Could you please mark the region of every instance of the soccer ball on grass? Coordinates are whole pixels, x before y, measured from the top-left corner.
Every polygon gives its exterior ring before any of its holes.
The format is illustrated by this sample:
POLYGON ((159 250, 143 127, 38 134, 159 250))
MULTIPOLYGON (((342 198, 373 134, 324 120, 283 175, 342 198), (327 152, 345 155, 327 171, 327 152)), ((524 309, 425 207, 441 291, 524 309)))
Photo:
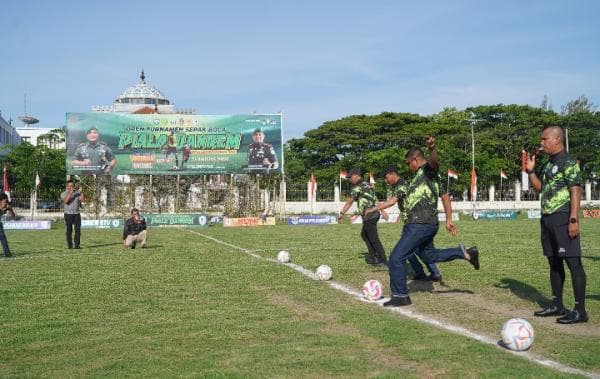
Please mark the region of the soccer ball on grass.
POLYGON ((522 351, 528 349, 532 344, 534 340, 534 329, 528 321, 520 318, 512 318, 505 323, 502 329, 502 342, 504 346, 511 350, 518 351, 522 351))
POLYGON ((277 260, 281 263, 288 263, 290 260, 290 255, 288 251, 284 250, 283 250, 279 252, 277 256, 277 260))
POLYGON ((365 298, 371 301, 377 300, 383 297, 383 287, 381 283, 377 280, 369 280, 365 282, 362 288, 362 292, 365 298))
POLYGON ((322 281, 326 281, 331 279, 332 277, 332 268, 326 265, 322 265, 317 268, 316 273, 317 278, 322 281))

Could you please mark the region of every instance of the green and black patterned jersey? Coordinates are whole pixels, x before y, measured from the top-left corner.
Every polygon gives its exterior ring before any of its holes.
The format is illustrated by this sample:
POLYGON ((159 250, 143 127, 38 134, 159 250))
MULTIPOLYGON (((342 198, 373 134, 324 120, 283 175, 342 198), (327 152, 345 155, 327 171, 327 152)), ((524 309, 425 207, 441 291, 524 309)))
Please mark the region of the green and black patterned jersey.
POLYGON ((574 158, 573 158, 563 150, 563 151, 550 157, 550 160, 544 168, 541 179, 542 184, 541 199, 541 208, 543 214, 549 214, 566 212, 570 212, 570 195, 569 188, 576 186, 581 186, 581 175, 579 166, 574 158))
MULTIPOLYGON (((369 183, 362 181, 362 182, 354 186, 351 192, 351 198, 356 202, 357 206, 357 210, 359 214, 363 215, 366 209, 374 207, 377 201, 374 191, 371 187, 369 183)), ((374 212, 371 214, 373 218, 379 213, 374 212)))
POLYGON ((407 195, 404 197, 403 206, 406 213, 406 223, 425 224, 438 224, 438 212, 437 210, 438 198, 442 189, 441 179, 437 170, 426 163, 418 170, 413 178, 407 186, 407 195))
POLYGON ((397 197, 397 205, 400 212, 400 216, 402 221, 406 223, 407 218, 407 214, 404 208, 404 199, 407 194, 407 185, 406 181, 400 178, 398 182, 394 185, 388 185, 387 190, 387 198, 389 199, 393 197, 397 197))

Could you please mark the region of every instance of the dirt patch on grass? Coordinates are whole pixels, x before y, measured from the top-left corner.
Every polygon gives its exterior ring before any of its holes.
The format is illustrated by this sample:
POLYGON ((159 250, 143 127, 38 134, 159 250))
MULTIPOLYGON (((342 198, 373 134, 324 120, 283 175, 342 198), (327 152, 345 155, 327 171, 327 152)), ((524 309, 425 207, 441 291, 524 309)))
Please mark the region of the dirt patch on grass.
MULTIPOLYGON (((437 372, 431 366, 420 364, 417 366, 412 362, 408 361, 391 348, 382 345, 377 339, 366 334, 360 330, 347 323, 342 323, 337 314, 333 312, 322 312, 315 308, 312 303, 305 303, 292 298, 285 294, 281 293, 270 293, 270 301, 275 305, 284 307, 301 318, 306 320, 325 321, 326 323, 319 332, 325 336, 342 335, 349 336, 357 341, 356 345, 361 349, 354 349, 349 346, 347 351, 352 354, 365 355, 368 351, 368 356, 377 357, 377 365, 383 368, 374 370, 368 374, 369 378, 387 374, 391 370, 398 372, 402 372, 408 370, 423 378, 430 377, 431 373, 437 372)), ((435 375, 443 375, 444 371, 440 371, 435 375)))

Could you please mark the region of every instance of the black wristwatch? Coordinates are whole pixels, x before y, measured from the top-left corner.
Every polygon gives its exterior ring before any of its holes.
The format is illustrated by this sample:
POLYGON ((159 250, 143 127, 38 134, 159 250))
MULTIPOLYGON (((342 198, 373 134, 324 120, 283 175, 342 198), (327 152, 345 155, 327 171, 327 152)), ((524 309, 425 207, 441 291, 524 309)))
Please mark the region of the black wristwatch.
POLYGON ((533 170, 526 170, 527 175, 528 174, 532 174, 536 172, 533 170))
POLYGON ((574 224, 578 222, 578 219, 574 217, 573 217, 571 218, 570 218, 569 222, 574 224))

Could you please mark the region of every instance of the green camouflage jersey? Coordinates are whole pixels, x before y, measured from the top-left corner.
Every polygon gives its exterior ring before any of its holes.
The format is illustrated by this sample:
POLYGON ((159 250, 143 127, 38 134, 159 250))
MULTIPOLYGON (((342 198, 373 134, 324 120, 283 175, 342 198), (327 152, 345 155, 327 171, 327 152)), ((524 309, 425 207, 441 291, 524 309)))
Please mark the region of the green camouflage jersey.
POLYGON ((397 201, 397 205, 400 212, 400 217, 405 224, 407 220, 407 215, 406 211, 404 207, 404 199, 407 194, 407 183, 401 177, 396 184, 392 185, 388 185, 387 192, 387 198, 389 199, 396 196, 397 201))
MULTIPOLYGON (((357 210, 359 214, 363 215, 366 209, 374 207, 377 201, 374 191, 371 187, 369 183, 363 181, 352 188, 351 195, 352 199, 357 203, 357 210)), ((374 212, 369 215, 373 217, 378 216, 378 212, 374 212)))
POLYGON ((570 212, 570 195, 569 188, 576 186, 581 186, 581 175, 579 166, 574 158, 573 158, 563 150, 563 151, 550 157, 550 161, 546 165, 543 170, 541 180, 542 184, 541 199, 541 208, 543 214, 549 214, 566 212, 570 212))
POLYGON ((438 215, 437 206, 442 184, 438 171, 427 163, 420 167, 413 178, 407 186, 407 195, 404 197, 403 206, 406 213, 406 223, 423 224, 438 224, 438 215))

